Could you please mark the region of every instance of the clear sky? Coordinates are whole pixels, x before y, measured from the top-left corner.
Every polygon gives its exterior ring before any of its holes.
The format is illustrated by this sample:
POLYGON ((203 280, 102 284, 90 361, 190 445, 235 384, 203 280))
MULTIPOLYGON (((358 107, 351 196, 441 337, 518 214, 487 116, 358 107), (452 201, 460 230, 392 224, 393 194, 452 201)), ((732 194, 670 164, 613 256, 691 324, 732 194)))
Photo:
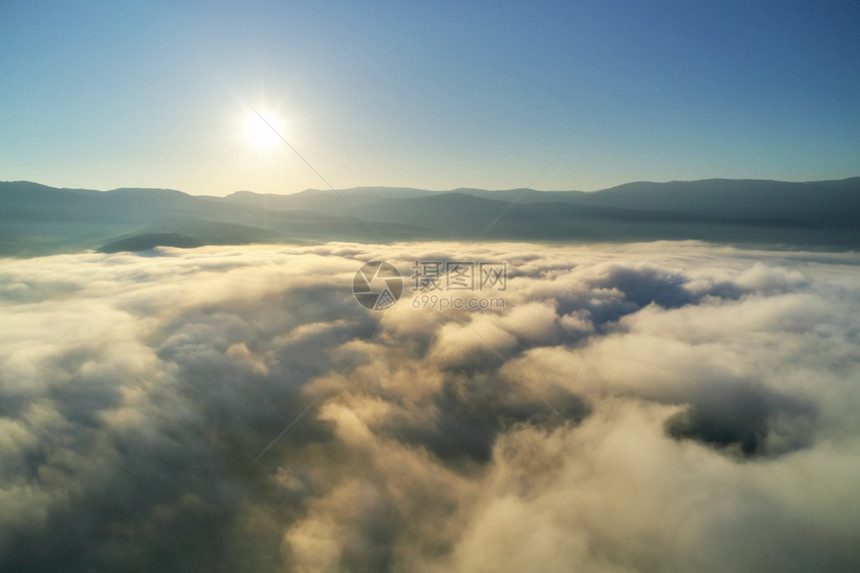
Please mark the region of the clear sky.
POLYGON ((261 111, 335 188, 378 185, 447 189, 458 187, 511 188, 530 185, 561 152, 568 149, 532 186, 541 189, 597 189, 635 180, 696 179, 714 177, 810 180, 860 176, 860 1, 740 1, 378 2, 59 1, 55 2, 0 0, 0 180, 32 180, 55 186, 107 189, 123 186, 170 187, 197 194, 223 195, 241 189, 263 192, 291 192, 326 185, 284 145, 260 146, 247 136, 246 121, 253 109, 261 111))

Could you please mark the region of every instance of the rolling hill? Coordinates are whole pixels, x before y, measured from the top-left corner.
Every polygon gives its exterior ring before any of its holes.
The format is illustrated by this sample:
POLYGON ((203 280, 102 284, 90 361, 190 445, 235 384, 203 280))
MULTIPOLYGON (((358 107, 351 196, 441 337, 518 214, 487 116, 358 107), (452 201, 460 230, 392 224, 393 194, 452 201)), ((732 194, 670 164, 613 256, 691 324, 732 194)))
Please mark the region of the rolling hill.
POLYGON ((126 247, 132 250, 164 242, 178 246, 272 242, 319 242, 338 240, 366 242, 444 239, 470 240, 591 241, 632 241, 667 239, 689 239, 770 246, 851 249, 860 247, 860 177, 842 180, 800 183, 772 181, 715 179, 699 181, 659 183, 635 182, 596 192, 568 191, 549 192, 524 189, 493 191, 466 188, 448 192, 404 188, 366 187, 333 191, 309 190, 291 195, 264 195, 241 190, 226 197, 194 196, 176 190, 128 188, 105 191, 54 188, 30 182, 0 182, 0 256, 27 256, 89 249, 126 247))

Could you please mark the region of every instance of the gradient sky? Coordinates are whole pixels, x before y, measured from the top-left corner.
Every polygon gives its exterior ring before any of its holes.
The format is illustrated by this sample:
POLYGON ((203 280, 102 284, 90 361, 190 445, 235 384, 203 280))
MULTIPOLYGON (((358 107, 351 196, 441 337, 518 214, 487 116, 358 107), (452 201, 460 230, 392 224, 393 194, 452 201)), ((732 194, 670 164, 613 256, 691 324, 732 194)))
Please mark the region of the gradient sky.
POLYGON ((222 195, 241 189, 263 192, 291 192, 326 185, 283 144, 265 150, 252 145, 243 131, 250 110, 258 109, 278 123, 288 141, 336 188, 377 185, 448 189, 457 187, 567 189, 599 189, 634 180, 695 179, 717 177, 804 180, 843 178, 860 174, 860 4, 856 0, 819 2, 590 1, 586 2, 188 2, 33 2, 0 1, 0 180, 31 180, 55 186, 106 189, 127 186, 178 188, 190 193, 222 195), (541 172, 566 148, 566 152, 536 181, 541 172))

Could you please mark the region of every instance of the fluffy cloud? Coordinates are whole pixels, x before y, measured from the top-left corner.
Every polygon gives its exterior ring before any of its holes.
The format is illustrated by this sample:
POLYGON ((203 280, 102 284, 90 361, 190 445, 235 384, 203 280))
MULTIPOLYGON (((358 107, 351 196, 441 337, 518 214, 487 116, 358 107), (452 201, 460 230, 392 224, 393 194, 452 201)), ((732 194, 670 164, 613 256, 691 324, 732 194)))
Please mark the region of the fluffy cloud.
POLYGON ((860 566, 860 503, 853 491, 860 474, 860 351, 860 257, 851 253, 763 252, 684 242, 577 247, 518 244, 423 244, 221 247, 134 254, 80 254, 0 262, 0 562, 6 570, 313 571, 420 571, 857 570, 860 566), (456 294, 502 297, 505 304, 480 310, 415 308, 409 287, 399 303, 385 312, 366 311, 350 292, 354 271, 366 260, 388 260, 407 276, 416 260, 506 261, 509 279, 506 291, 456 294))

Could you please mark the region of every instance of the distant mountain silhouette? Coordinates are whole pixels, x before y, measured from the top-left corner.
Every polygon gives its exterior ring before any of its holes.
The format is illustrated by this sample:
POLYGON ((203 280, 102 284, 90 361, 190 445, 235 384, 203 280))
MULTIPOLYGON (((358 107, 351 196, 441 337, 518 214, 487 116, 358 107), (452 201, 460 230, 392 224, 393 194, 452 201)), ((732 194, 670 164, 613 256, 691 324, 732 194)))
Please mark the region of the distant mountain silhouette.
POLYGON ((223 197, 189 195, 177 190, 124 188, 111 191, 54 188, 30 182, 0 182, 0 256, 26 256, 107 247, 113 243, 143 236, 129 244, 147 245, 155 236, 180 235, 187 244, 238 244, 260 242, 380 241, 442 239, 472 240, 591 241, 621 241, 669 239, 690 239, 769 246, 846 249, 860 247, 860 176, 844 180, 796 183, 774 181, 717 179, 666 183, 636 182, 596 192, 568 191, 549 192, 524 189, 493 191, 467 188, 446 192, 407 188, 367 187, 339 190, 310 190, 290 195, 257 194, 245 190, 223 197))
POLYGON ((658 209, 733 218, 772 218, 795 219, 817 226, 852 228, 860 227, 860 176, 841 180, 800 183, 760 180, 742 180, 714 179, 691 182, 650 183, 646 182, 630 183, 580 197, 585 203, 641 209, 658 209))
POLYGON ((311 189, 288 195, 266 194, 259 194, 247 191, 239 191, 223 198, 229 202, 268 209, 289 210, 307 210, 342 216, 355 216, 350 206, 356 207, 387 200, 410 198, 432 195, 437 192, 408 188, 374 187, 361 187, 336 191, 311 189))

